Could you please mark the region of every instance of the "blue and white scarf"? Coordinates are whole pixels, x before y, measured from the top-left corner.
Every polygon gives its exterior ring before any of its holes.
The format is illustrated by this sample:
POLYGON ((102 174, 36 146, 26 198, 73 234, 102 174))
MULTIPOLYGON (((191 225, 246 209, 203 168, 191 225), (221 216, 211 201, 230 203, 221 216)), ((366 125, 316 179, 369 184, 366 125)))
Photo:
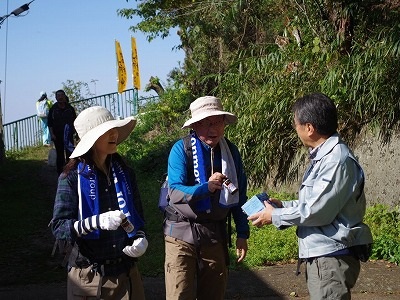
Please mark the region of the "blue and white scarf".
MULTIPOLYGON (((200 184, 208 182, 208 179, 206 169, 206 165, 204 161, 201 140, 197 136, 195 132, 191 132, 191 142, 192 148, 195 183, 200 184)), ((236 187, 238 187, 238 182, 235 164, 232 155, 225 139, 222 137, 219 143, 221 150, 222 168, 221 172, 229 178, 236 187)), ((239 202, 239 193, 231 195, 227 188, 223 188, 220 194, 219 205, 223 207, 231 207, 237 205, 239 202)), ((196 210, 199 212, 210 212, 211 208, 211 200, 209 196, 196 202, 196 210)))
MULTIPOLYGON (((193 169, 195 181, 195 184, 202 184, 208 182, 206 168, 203 156, 202 146, 200 140, 194 132, 192 132, 191 135, 192 154, 193 160, 193 169)), ((211 200, 209 196, 196 202, 196 210, 199 212, 206 212, 204 211, 210 212, 211 208, 211 200)))
MULTIPOLYGON (((97 176, 97 171, 92 169, 90 166, 81 162, 78 165, 78 184, 79 206, 79 220, 84 220, 85 218, 100 214, 98 183, 97 176)), ((122 165, 118 162, 112 160, 112 164, 111 168, 115 187, 117 195, 118 204, 120 209, 134 226, 134 230, 128 234, 129 238, 135 236, 137 232, 145 223, 135 209, 133 195, 127 172, 124 172, 122 165)), ((82 237, 82 238, 93 239, 98 239, 100 235, 99 229, 92 232, 82 237)))

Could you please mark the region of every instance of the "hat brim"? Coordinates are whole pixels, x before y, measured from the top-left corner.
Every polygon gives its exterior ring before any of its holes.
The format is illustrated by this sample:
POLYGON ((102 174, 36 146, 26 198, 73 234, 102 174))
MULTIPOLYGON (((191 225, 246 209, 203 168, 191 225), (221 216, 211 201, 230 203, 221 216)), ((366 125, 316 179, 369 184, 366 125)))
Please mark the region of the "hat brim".
POLYGON ((98 139, 105 133, 111 129, 116 128, 118 131, 118 136, 117 145, 123 142, 130 134, 133 130, 136 124, 137 120, 132 117, 129 117, 122 120, 112 120, 105 122, 98 126, 88 131, 80 140, 74 150, 70 156, 70 158, 75 158, 83 155, 89 151, 98 139))
POLYGON ((200 114, 195 117, 193 117, 185 122, 183 126, 182 125, 182 129, 187 128, 191 128, 193 124, 206 118, 212 116, 224 115, 225 117, 225 124, 232 124, 237 122, 237 118, 234 114, 223 111, 215 111, 211 113, 208 110, 207 112, 200 114))

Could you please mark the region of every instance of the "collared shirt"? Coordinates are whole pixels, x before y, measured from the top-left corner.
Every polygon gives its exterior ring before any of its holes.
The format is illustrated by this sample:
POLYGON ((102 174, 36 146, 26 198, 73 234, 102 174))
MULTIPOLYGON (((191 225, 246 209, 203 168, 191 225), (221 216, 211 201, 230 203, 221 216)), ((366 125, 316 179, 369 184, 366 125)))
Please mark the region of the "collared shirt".
POLYGON ((325 143, 323 143, 318 146, 314 148, 310 148, 309 151, 309 155, 310 163, 306 171, 303 176, 303 181, 306 180, 309 175, 313 169, 315 165, 316 161, 314 159, 317 155, 319 150, 322 146, 325 143))
POLYGON ((309 151, 309 159, 311 160, 315 158, 317 155, 320 148, 321 150, 321 148, 324 143, 321 143, 321 144, 314 148, 310 148, 309 151))

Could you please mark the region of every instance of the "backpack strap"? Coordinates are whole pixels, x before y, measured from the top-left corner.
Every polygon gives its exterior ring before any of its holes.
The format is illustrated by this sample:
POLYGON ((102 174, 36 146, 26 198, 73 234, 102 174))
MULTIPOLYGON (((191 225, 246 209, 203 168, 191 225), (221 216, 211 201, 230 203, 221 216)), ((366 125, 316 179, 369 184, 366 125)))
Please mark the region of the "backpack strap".
MULTIPOLYGON (((195 181, 193 170, 193 156, 191 142, 191 136, 190 134, 181 139, 183 140, 186 162, 186 168, 188 179, 188 185, 194 185, 195 181)), ((168 173, 165 173, 161 181, 162 185, 160 191, 158 206, 160 210, 164 213, 164 216, 166 216, 166 212, 165 210, 168 206, 169 201, 168 188, 168 173)))
MULTIPOLYGON (((191 140, 191 135, 192 131, 191 129, 190 133, 183 138, 184 150, 185 150, 186 164, 187 169, 188 183, 190 185, 194 185, 195 183, 195 178, 193 170, 194 169, 193 156, 191 140)), ((196 249, 198 259, 199 257, 200 259, 200 238, 197 232, 195 227, 194 220, 188 219, 188 221, 190 224, 194 242, 194 245, 196 249)), ((199 270, 202 270, 204 267, 203 263, 201 259, 197 260, 199 270)))
POLYGON ((191 133, 190 133, 183 138, 184 149, 186 156, 186 164, 188 180, 188 184, 190 185, 194 185, 195 181, 195 179, 193 170, 194 166, 193 161, 193 156, 191 140, 191 133))

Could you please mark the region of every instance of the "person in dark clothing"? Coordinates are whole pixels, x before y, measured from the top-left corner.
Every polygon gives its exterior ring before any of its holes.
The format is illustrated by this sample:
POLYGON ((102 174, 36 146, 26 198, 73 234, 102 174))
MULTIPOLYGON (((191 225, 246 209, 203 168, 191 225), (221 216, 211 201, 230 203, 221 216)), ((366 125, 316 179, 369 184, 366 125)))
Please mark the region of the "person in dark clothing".
POLYGON ((69 134, 69 141, 65 141, 64 138, 65 127, 69 125, 70 132, 74 133, 75 131, 73 124, 76 117, 76 112, 74 108, 70 105, 67 97, 64 90, 59 90, 55 93, 57 102, 50 108, 48 118, 48 124, 51 136, 51 138, 54 143, 57 154, 57 159, 56 164, 58 176, 62 171, 64 166, 68 160, 71 154, 71 148, 66 148, 65 145, 67 144, 74 143, 73 138, 73 134, 69 134))
POLYGON ((68 299, 109 299, 140 300, 144 299, 144 290, 137 264, 138 257, 142 256, 146 251, 148 244, 144 231, 143 209, 134 171, 117 152, 117 145, 125 140, 135 127, 136 121, 133 116, 117 121, 105 107, 95 106, 83 110, 76 119, 74 124, 80 139, 62 173, 59 178, 51 226, 53 234, 57 240, 65 241, 72 246, 68 259, 68 276, 67 289, 68 299))

